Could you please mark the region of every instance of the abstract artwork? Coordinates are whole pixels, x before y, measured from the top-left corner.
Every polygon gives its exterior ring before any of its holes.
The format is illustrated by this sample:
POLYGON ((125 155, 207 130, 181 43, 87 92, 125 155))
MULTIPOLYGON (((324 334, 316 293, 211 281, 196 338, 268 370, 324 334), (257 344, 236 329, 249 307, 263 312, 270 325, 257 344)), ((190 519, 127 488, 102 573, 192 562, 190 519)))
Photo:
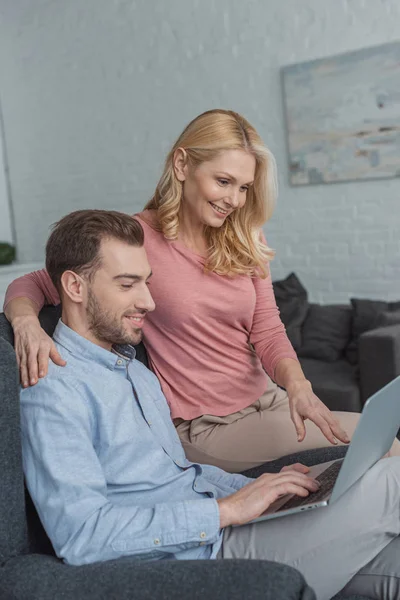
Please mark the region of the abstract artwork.
POLYGON ((288 142, 290 181, 294 185, 327 183, 354 180, 400 177, 400 41, 319 60, 292 65, 282 68, 282 75, 288 142))

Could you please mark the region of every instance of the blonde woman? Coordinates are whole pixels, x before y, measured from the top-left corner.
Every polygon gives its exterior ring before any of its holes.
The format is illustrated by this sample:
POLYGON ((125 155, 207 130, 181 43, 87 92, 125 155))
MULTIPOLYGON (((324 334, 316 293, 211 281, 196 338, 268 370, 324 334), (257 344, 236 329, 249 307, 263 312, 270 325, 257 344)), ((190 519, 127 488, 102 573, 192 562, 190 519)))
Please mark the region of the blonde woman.
MULTIPOLYGON (((158 377, 171 409, 171 414, 189 460, 217 465, 229 471, 240 471, 294 451, 337 443, 347 443, 359 416, 351 413, 332 413, 315 395, 302 370, 280 320, 272 289, 269 263, 273 255, 262 234, 262 227, 271 215, 275 198, 275 166, 273 157, 248 121, 233 111, 211 110, 197 117, 184 130, 167 156, 164 170, 154 195, 143 212, 135 216, 144 227, 146 248, 152 269, 151 289, 157 310, 147 315, 144 336, 151 366, 158 377)), ((53 343, 40 328, 36 314, 44 303, 59 304, 59 297, 46 272, 40 271, 23 277, 11 284, 6 297, 5 312, 14 329, 18 357, 23 385, 27 386, 46 374, 49 355, 57 364, 64 364, 53 343)))

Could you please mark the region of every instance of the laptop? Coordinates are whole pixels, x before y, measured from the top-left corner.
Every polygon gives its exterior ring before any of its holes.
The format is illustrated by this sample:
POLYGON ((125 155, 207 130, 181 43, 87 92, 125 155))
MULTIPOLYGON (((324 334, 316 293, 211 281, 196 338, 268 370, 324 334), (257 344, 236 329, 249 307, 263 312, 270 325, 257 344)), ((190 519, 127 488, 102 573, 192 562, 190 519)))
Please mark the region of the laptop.
POLYGON ((378 461, 389 451, 400 427, 400 375, 368 399, 363 408, 361 416, 346 454, 345 458, 312 466, 308 475, 318 480, 320 484, 320 488, 317 492, 311 493, 305 498, 294 495, 284 495, 276 501, 259 517, 252 522, 281 517, 330 505, 338 499, 378 461))

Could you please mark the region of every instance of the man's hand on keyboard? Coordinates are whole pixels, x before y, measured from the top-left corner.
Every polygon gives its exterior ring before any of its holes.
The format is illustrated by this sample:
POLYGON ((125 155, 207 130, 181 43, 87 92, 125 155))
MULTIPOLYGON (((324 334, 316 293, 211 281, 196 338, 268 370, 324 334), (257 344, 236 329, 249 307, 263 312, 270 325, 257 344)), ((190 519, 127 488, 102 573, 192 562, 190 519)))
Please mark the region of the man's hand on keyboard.
POLYGON ((265 473, 254 481, 246 485, 237 492, 227 497, 217 500, 220 513, 220 527, 224 528, 230 525, 241 525, 247 523, 260 516, 277 499, 287 494, 292 494, 306 498, 310 492, 316 492, 319 488, 319 483, 304 473, 305 466, 297 463, 289 468, 285 467, 280 473, 265 473))

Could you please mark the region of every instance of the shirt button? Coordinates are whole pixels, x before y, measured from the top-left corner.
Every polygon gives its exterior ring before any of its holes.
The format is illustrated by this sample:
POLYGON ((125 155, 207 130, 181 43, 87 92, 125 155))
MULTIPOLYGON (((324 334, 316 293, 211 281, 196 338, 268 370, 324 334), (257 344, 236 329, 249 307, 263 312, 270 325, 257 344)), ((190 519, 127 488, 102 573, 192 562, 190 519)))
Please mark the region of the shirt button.
POLYGON ((201 532, 200 534, 200 538, 202 538, 202 539, 206 538, 206 534, 205 532, 201 532))
POLYGON ((204 546, 205 544, 205 542, 203 541, 199 543, 200 546, 204 546))
POLYGON ((123 363, 124 362, 120 359, 117 360, 117 365, 122 365, 123 363))
POLYGON ((160 544, 160 540, 161 539, 158 538, 154 539, 154 543, 155 545, 159 545, 160 544))

